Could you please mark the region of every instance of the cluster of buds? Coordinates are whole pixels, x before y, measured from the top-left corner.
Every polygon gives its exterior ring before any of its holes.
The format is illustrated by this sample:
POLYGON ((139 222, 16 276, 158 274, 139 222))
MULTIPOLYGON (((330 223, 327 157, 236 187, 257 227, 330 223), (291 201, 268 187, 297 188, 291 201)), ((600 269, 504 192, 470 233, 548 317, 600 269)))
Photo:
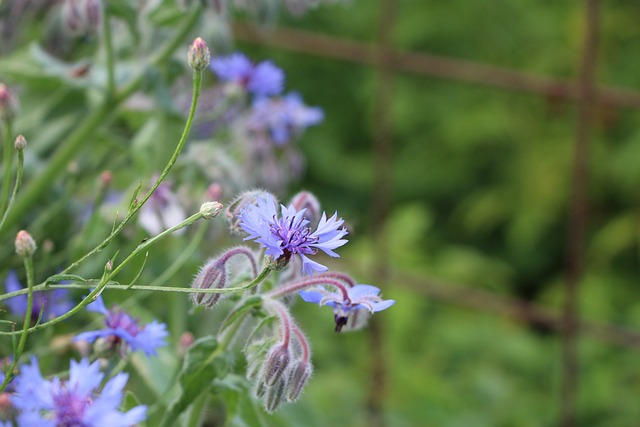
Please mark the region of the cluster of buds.
MULTIPOLYGON (((310 359, 310 346, 303 333, 294 322, 284 304, 276 300, 267 299, 263 302, 265 309, 277 319, 278 326, 275 336, 249 341, 245 349, 248 364, 247 377, 254 385, 254 393, 256 398, 261 399, 264 407, 270 413, 274 412, 282 403, 296 401, 300 396, 312 373, 312 365, 310 359)), ((257 328, 261 328, 262 323, 257 328)))

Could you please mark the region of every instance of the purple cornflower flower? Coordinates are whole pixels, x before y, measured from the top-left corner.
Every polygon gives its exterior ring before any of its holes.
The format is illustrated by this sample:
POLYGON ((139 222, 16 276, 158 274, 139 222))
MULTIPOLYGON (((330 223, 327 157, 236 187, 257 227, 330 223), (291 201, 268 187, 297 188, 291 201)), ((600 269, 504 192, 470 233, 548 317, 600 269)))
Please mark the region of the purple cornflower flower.
POLYGON ((293 137, 303 132, 307 127, 319 124, 324 118, 323 110, 317 107, 309 107, 304 104, 299 94, 295 93, 291 93, 279 98, 264 98, 256 100, 253 104, 253 108, 250 114, 249 123, 249 128, 255 132, 267 133, 273 142, 277 145, 283 145, 290 141, 293 137))
POLYGON ((379 297, 380 289, 374 286, 363 284, 359 284, 347 289, 348 298, 345 298, 343 294, 329 291, 323 287, 319 287, 309 290, 302 290, 298 293, 304 301, 333 307, 334 311, 334 317, 336 324, 336 332, 340 332, 343 327, 347 324, 350 314, 357 314, 357 310, 366 310, 370 313, 372 313, 384 310, 395 304, 395 300, 383 300, 379 297))
MULTIPOLYGON (((169 184, 163 182, 157 188, 145 204, 140 210, 139 222, 142 227, 152 235, 156 235, 168 229, 177 225, 187 218, 185 211, 176 195, 173 193, 169 184)), ((178 230, 177 233, 183 232, 183 230, 178 230)))
POLYGON ((210 67, 220 80, 227 82, 233 82, 240 85, 253 94, 259 96, 279 95, 283 90, 284 78, 284 74, 282 70, 276 66, 270 61, 264 61, 254 65, 243 53, 235 53, 228 56, 215 58, 211 60, 210 67))
POLYGON ((137 406, 126 412, 118 411, 124 396, 123 390, 128 378, 128 373, 118 373, 104 385, 102 393, 98 394, 98 389, 105 375, 99 371, 99 360, 91 364, 86 358, 78 362, 71 360, 69 380, 64 381, 57 377, 47 380, 43 378, 36 359, 32 358, 31 365, 23 365, 20 374, 17 378, 16 394, 12 396, 12 402, 20 411, 17 422, 20 427, 100 427, 104 426, 115 427, 130 427, 146 419, 146 406, 137 406))
POLYGON ((302 270, 304 274, 311 274, 328 270, 325 266, 311 260, 306 256, 316 254, 319 249, 333 257, 340 257, 332 250, 345 244, 347 240, 341 238, 348 233, 344 228, 339 228, 345 221, 337 216, 337 212, 328 220, 324 211, 315 232, 308 227, 309 222, 305 217, 305 209, 298 211, 290 204, 288 208, 281 204, 281 217, 279 217, 275 200, 258 197, 255 204, 248 205, 240 214, 241 221, 240 227, 250 235, 243 240, 253 240, 263 245, 266 250, 266 254, 274 258, 278 264, 287 265, 293 254, 298 254, 302 260, 302 270))
MULTIPOLYGON (((34 293, 31 317, 35 322, 41 315, 41 310, 43 310, 42 315, 42 319, 51 319, 62 315, 70 310, 74 306, 68 298, 70 292, 66 289, 56 289, 49 292, 38 292, 34 293)), ((20 295, 8 299, 6 303, 9 309, 14 315, 23 316, 27 309, 27 295, 20 295)), ((15 271, 11 270, 8 273, 5 283, 5 288, 6 292, 20 291, 23 287, 19 280, 15 271)))
POLYGON ((121 310, 115 309, 107 310, 107 309, 101 296, 87 306, 87 310, 104 314, 106 328, 101 330, 85 332, 81 333, 74 338, 74 341, 84 340, 89 342, 93 342, 99 338, 105 338, 110 345, 114 347, 119 345, 127 346, 133 351, 142 350, 147 356, 156 355, 156 348, 166 345, 164 338, 168 335, 165 324, 154 321, 146 325, 141 325, 137 319, 133 318, 127 313, 121 310))

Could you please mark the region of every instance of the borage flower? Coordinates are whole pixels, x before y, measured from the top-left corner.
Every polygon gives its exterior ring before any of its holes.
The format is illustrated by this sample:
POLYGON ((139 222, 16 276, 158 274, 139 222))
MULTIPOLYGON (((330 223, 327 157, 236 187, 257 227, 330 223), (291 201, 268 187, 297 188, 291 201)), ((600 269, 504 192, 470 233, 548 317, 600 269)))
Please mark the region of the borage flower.
POLYGON ((282 70, 269 61, 264 61, 254 65, 243 53, 235 53, 228 56, 211 59, 210 68, 218 77, 221 81, 236 83, 255 95, 262 96, 277 95, 282 92, 284 80, 284 74, 282 70))
POLYGON ((291 93, 279 98, 264 98, 256 100, 250 113, 249 124, 249 128, 253 131, 259 133, 267 134, 276 145, 281 146, 289 142, 293 137, 302 133, 307 127, 319 124, 324 118, 323 110, 317 107, 309 107, 304 104, 299 94, 295 93, 291 93))
POLYGON ((101 296, 87 306, 87 310, 104 314, 105 316, 105 329, 80 333, 73 340, 78 341, 84 340, 89 342, 93 342, 99 338, 105 338, 109 344, 109 347, 114 348, 120 346, 123 353, 127 346, 132 351, 142 350, 147 356, 156 355, 156 348, 166 345, 165 338, 168 334, 165 324, 154 321, 146 325, 141 325, 137 319, 133 318, 127 313, 116 308, 109 310, 106 307, 101 296))
POLYGON ((319 287, 309 290, 302 290, 298 293, 304 301, 333 307, 334 311, 334 317, 336 324, 335 331, 339 332, 347 325, 350 315, 358 316, 358 310, 365 310, 369 313, 372 313, 384 310, 395 304, 395 300, 384 300, 379 297, 380 289, 374 286, 364 284, 360 284, 347 289, 348 297, 345 299, 343 294, 329 291, 323 287, 319 287))
POLYGON ((252 240, 263 245, 266 249, 265 253, 274 258, 278 266, 286 266, 294 254, 298 254, 302 260, 302 270, 304 274, 311 274, 328 270, 326 267, 308 258, 307 255, 314 255, 320 250, 333 257, 340 257, 332 250, 345 244, 348 240, 342 239, 348 232, 341 226, 345 221, 337 217, 337 213, 328 219, 324 211, 315 232, 308 227, 309 221, 305 216, 305 209, 298 211, 290 204, 288 208, 281 204, 281 214, 279 218, 275 200, 258 197, 255 204, 248 205, 240 214, 240 227, 250 235, 243 240, 252 240))
MULTIPOLYGON (((69 311, 73 306, 69 298, 69 291, 66 289, 56 289, 50 292, 37 292, 33 294, 33 301, 31 319, 35 322, 40 316, 44 319, 52 319, 62 315, 69 311)), ((27 307, 27 295, 19 295, 7 300, 6 303, 10 311, 15 315, 22 316, 26 313, 27 307)), ((15 292, 24 288, 21 284, 15 271, 11 270, 8 274, 5 283, 5 288, 6 292, 15 292)))
POLYGON ((100 427, 104 426, 115 427, 129 427, 143 421, 146 417, 146 406, 137 406, 124 413, 119 411, 124 395, 123 390, 129 377, 127 373, 119 373, 106 383, 101 394, 98 394, 98 389, 105 375, 99 371, 99 360, 91 364, 85 358, 78 362, 72 360, 68 381, 64 381, 57 377, 47 380, 43 378, 36 359, 32 358, 31 365, 22 365, 20 374, 16 380, 16 393, 11 396, 11 401, 20 412, 17 422, 20 427, 100 427))

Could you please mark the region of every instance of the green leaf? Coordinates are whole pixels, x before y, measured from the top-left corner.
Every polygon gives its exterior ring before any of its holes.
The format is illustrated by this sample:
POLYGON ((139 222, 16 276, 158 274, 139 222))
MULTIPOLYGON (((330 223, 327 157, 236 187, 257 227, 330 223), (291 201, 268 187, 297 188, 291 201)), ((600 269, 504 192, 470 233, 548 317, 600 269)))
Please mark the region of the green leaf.
POLYGON ((231 363, 230 358, 230 354, 220 351, 219 344, 216 338, 212 336, 206 336, 195 341, 188 351, 184 361, 182 369, 179 376, 179 383, 181 387, 180 393, 176 400, 172 403, 164 417, 161 426, 173 426, 177 418, 197 397, 203 393, 208 392, 214 378, 223 378, 229 371, 231 363))

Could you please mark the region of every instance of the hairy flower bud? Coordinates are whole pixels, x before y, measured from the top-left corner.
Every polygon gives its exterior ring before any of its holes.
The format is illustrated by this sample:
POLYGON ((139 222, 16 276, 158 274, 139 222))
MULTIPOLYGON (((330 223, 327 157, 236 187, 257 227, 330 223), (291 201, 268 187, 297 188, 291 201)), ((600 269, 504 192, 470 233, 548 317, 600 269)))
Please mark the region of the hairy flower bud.
POLYGON ((288 347, 282 344, 278 344, 271 349, 268 354, 263 369, 263 381, 268 386, 273 386, 276 382, 282 378, 285 371, 289 365, 291 357, 288 347))
POLYGON ((0 120, 5 121, 9 120, 13 120, 17 114, 19 107, 18 100, 8 86, 0 82, 0 120))
POLYGON ((202 204, 200 209, 200 213, 204 219, 210 219, 214 218, 219 215, 219 214, 223 208, 222 204, 216 201, 211 202, 206 202, 202 204))
POLYGON ((188 60, 189 66, 195 70, 200 71, 204 69, 209 65, 210 59, 210 52, 208 47, 206 43, 202 38, 198 37, 192 43, 188 51, 188 60))
POLYGON ((290 369, 286 393, 286 397, 289 402, 292 402, 298 399, 307 383, 312 373, 312 365, 308 362, 304 361, 300 361, 290 369))
POLYGON ((267 386, 263 404, 265 409, 269 413, 273 413, 283 401, 285 396, 285 392, 287 384, 286 377, 282 377, 271 386, 267 386))
MULTIPOLYGON (((219 258, 209 260, 201 269, 192 283, 192 289, 221 289, 225 287, 227 280, 227 274, 224 263, 219 258)), ((195 305, 201 305, 207 308, 211 308, 217 303, 221 296, 221 293, 194 293, 189 296, 190 298, 195 305)))
POLYGON ((14 145, 15 149, 19 151, 21 151, 25 149, 27 145, 27 141, 26 140, 22 134, 20 134, 15 140, 14 145))
POLYGON ((302 191, 293 196, 290 203, 294 206, 297 211, 301 211, 302 209, 306 209, 304 216, 306 217, 313 226, 317 225, 320 219, 321 215, 321 208, 320 203, 316 197, 311 193, 307 191, 302 191))
POLYGON ((37 247, 36 242, 28 232, 24 230, 22 230, 17 233, 15 241, 15 250, 18 255, 22 257, 28 257, 33 255, 37 247))

